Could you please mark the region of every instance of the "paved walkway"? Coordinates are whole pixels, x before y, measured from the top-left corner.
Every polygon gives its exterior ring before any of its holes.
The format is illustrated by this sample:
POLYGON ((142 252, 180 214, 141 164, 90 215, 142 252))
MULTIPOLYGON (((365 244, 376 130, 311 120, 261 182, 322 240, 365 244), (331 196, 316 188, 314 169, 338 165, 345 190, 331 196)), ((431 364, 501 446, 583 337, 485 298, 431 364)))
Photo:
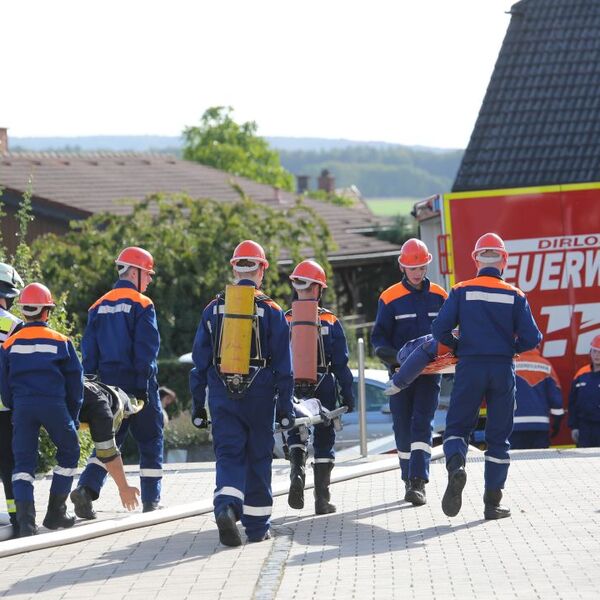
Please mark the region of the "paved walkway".
MULTIPOLYGON (((600 450, 514 451, 505 501, 512 508, 513 518, 488 523, 482 519, 483 455, 472 453, 467 466, 469 477, 461 513, 454 520, 444 516, 439 505, 446 479, 443 464, 433 464, 428 504, 417 509, 399 500, 404 493, 398 470, 345 481, 332 486, 333 498, 339 509, 335 515, 315 517, 310 501, 302 512, 289 509, 284 496, 276 499, 273 516, 274 540, 232 549, 219 546, 214 518, 209 514, 116 534, 83 542, 0 559, 0 596, 14 598, 104 598, 117 599, 190 598, 319 600, 396 598, 595 599, 600 597, 600 450)), ((169 465, 164 480, 165 504, 183 504, 213 494, 213 464, 199 463, 192 465, 169 465)), ((110 483, 98 505, 103 517, 126 514, 118 509, 115 487, 110 483)), ((38 487, 40 514, 49 482, 40 480, 38 487)), ((275 468, 276 480, 285 477, 285 465, 280 461, 275 468)))

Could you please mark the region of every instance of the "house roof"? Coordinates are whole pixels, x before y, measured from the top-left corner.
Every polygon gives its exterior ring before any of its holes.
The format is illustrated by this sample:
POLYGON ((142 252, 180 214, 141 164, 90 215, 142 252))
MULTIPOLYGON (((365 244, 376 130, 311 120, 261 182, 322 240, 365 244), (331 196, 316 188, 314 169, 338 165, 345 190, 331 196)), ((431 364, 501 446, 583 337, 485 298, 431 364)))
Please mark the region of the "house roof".
POLYGON ((510 23, 474 129, 453 186, 453 191, 465 191, 600 181, 600 27, 600 0, 523 0, 512 5, 510 23))
MULTIPOLYGON (((0 155, 0 186, 14 190, 26 190, 30 176, 35 198, 42 204, 60 206, 75 210, 83 216, 104 212, 116 214, 129 214, 131 207, 118 201, 124 199, 141 200, 153 193, 186 193, 195 198, 209 198, 230 203, 240 199, 232 185, 234 181, 255 201, 273 208, 294 206, 296 195, 209 167, 163 154, 107 153, 72 154, 40 153, 17 153, 0 155)), ((365 210, 356 210, 305 198, 305 204, 315 209, 327 223, 337 248, 331 252, 330 259, 334 261, 370 262, 369 260, 399 253, 399 246, 358 233, 372 231, 381 225, 381 220, 365 210)))

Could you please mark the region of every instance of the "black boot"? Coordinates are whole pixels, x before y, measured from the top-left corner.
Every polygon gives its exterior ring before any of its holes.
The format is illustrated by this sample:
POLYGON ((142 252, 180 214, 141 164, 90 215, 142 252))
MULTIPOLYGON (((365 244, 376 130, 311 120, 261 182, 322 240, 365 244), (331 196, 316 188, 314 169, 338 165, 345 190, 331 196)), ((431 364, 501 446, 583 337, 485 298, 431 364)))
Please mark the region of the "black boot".
POLYGON ((405 489, 405 493, 404 500, 408 502, 410 501, 409 498, 410 485, 410 481, 408 480, 402 480, 404 481, 405 489))
POLYGON ((15 501, 16 509, 16 517, 18 524, 20 538, 32 536, 37 534, 38 529, 35 523, 36 512, 35 511, 35 505, 33 501, 15 501))
POLYGON ((67 512, 66 502, 67 498, 67 494, 50 494, 49 499, 47 512, 43 521, 43 525, 47 528, 53 530, 61 528, 69 528, 73 526, 75 521, 75 517, 67 512))
POLYGON ((336 506, 330 503, 330 493, 329 489, 331 472, 334 466, 333 462, 313 463, 314 475, 315 514, 327 514, 336 512, 336 506))
POLYGON ((76 516, 82 519, 91 520, 98 518, 93 508, 93 498, 91 490, 85 486, 80 486, 71 492, 70 498, 73 503, 76 516))
POLYGON ((155 501, 153 502, 143 502, 142 507, 142 511, 143 513, 152 512, 157 510, 161 510, 164 506, 160 505, 159 501, 155 501))
POLYGON ((307 454, 302 448, 295 447, 290 450, 290 486, 288 496, 288 503, 291 508, 298 509, 304 508, 305 467, 307 454))
POLYGON ((225 509, 220 512, 216 517, 216 521, 219 532, 219 536, 220 542, 224 545, 233 547, 242 545, 241 537, 237 526, 235 513, 232 506, 228 505, 225 509))
POLYGON ((13 538, 18 538, 19 536, 19 526, 17 518, 16 512, 12 512, 10 513, 9 514, 9 519, 11 524, 13 528, 13 538))
POLYGON ((410 479, 410 484, 405 496, 405 500, 411 503, 415 506, 420 506, 425 505, 427 501, 426 496, 425 488, 426 480, 416 477, 410 479))
POLYGON ((510 517, 511 513, 509 508, 499 505, 503 495, 501 489, 496 489, 490 490, 486 489, 483 496, 484 502, 484 518, 487 520, 495 520, 510 517))
POLYGON ((463 457, 459 454, 454 454, 448 461, 446 466, 448 471, 448 483, 442 501, 442 510, 447 516, 454 517, 459 513, 462 505, 462 492, 466 484, 467 476, 464 466, 465 464, 463 457))

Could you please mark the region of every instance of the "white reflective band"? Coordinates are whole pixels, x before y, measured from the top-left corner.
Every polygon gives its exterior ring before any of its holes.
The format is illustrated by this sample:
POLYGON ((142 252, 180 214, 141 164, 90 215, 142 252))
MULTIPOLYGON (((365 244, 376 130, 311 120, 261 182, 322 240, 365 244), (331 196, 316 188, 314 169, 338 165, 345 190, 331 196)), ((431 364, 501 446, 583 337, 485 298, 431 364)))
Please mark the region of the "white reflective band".
POLYGON ((508 459, 501 459, 487 455, 486 454, 485 459, 485 460, 491 462, 499 464, 510 464, 510 458, 508 459))
POLYGON ((395 315, 395 319, 398 320, 410 318, 416 318, 416 313, 413 313, 409 314, 395 315))
POLYGON ((90 457, 87 462, 88 465, 95 465, 100 467, 105 470, 106 470, 106 468, 105 464, 95 457, 90 457))
POLYGON ((329 327, 327 326, 322 326, 321 329, 321 334, 324 335, 328 335, 329 333, 329 327))
POLYGON ((125 303, 121 303, 113 306, 111 305, 101 305, 98 309, 97 314, 107 314, 122 313, 120 312, 126 313, 130 313, 132 306, 133 305, 125 303))
POLYGON ((549 417, 539 416, 521 416, 519 417, 514 417, 513 421, 515 424, 522 423, 549 423, 550 421, 549 417))
POLYGON ((206 321, 207 327, 210 333, 212 334, 212 326, 210 321, 206 321))
POLYGON ((256 309, 256 313, 258 317, 264 317, 264 308, 260 307, 257 307, 256 309))
POLYGON ((402 452, 398 450, 398 455, 400 459, 410 459, 411 455, 411 453, 409 452, 402 452))
POLYGON ((289 449, 290 450, 294 448, 301 448, 302 450, 306 450, 306 445, 302 444, 293 444, 288 447, 289 449))
POLYGON ((582 387, 587 385, 587 383, 585 382, 580 382, 576 384, 575 383, 575 387, 582 387))
POLYGON ((550 410, 550 411, 552 415, 564 415, 565 413, 564 409, 560 408, 561 409, 554 409, 554 408, 550 410))
POLYGON ((102 450, 107 449, 116 448, 116 442, 114 438, 110 440, 98 442, 94 442, 94 446, 98 449, 102 450))
POLYGON ((530 362, 522 361, 515 361, 515 369, 517 372, 523 370, 539 372, 542 372, 547 374, 551 374, 552 366, 542 363, 535 362, 529 361, 530 362))
POLYGON ((327 458, 315 458, 314 461, 315 464, 326 463, 335 463, 335 459, 327 458))
POLYGON ((244 500, 244 493, 236 488, 229 486, 224 486, 219 490, 214 493, 214 497, 221 495, 226 495, 235 497, 241 499, 239 500, 244 500))
POLYGON ((11 353, 25 354, 42 353, 46 353, 57 354, 58 349, 56 346, 48 344, 37 344, 27 345, 13 344, 10 349, 11 353))
POLYGON ((218 305, 213 306, 213 314, 217 315, 217 311, 220 314, 224 314, 225 310, 224 304, 223 306, 222 304, 217 306, 218 305))
POLYGON ((490 303, 514 304, 514 296, 510 294, 495 293, 478 291, 466 291, 466 301, 482 301, 490 303))
POLYGON ((439 313, 437 312, 428 312, 428 316, 430 317, 434 317, 438 316, 439 313))
POLYGON ((421 442, 415 442, 411 443, 411 452, 417 450, 423 451, 429 454, 431 454, 431 447, 429 444, 421 442))
POLYGON ((445 443, 452 440, 459 440, 466 444, 466 442, 464 438, 459 436, 448 436, 448 437, 444 439, 444 443, 445 443))
POLYGON ((68 477, 72 477, 77 474, 77 468, 69 468, 57 466, 54 469, 54 473, 63 476, 68 477))
POLYGON ((156 469, 140 468, 140 477, 144 477, 161 478, 163 474, 163 473, 162 469, 156 469))
POLYGON ((6 500, 7 512, 12 513, 14 513, 16 511, 16 507, 15 500, 13 499, 8 499, 6 500))
POLYGON ((272 506, 268 506, 258 507, 250 506, 243 504, 243 514, 250 516, 267 516, 271 515, 272 511, 272 506))
POLYGON ((28 473, 22 472, 18 473, 14 473, 12 476, 12 482, 15 482, 20 480, 32 483, 36 480, 35 479, 34 477, 28 473))

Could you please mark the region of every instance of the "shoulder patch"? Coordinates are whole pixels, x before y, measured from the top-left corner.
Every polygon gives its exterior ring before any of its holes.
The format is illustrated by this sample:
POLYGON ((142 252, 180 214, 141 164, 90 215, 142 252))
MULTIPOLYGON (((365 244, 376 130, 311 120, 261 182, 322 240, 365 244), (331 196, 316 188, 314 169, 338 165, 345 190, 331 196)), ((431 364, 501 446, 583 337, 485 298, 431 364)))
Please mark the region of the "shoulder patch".
POLYGON ((444 299, 448 297, 448 294, 445 289, 438 285, 434 283, 430 283, 430 292, 433 293, 437 294, 443 297, 444 299))
POLYGON ((4 349, 8 349, 15 341, 20 340, 48 339, 60 342, 67 342, 69 338, 47 327, 37 326, 33 327, 26 327, 21 329, 7 340, 6 340, 2 346, 4 349))
POLYGON ((338 320, 336 316, 331 312, 327 311, 322 313, 319 316, 320 320, 326 322, 330 324, 335 324, 338 320))
POLYGON ((121 300, 128 300, 140 304, 143 308, 147 308, 149 306, 154 304, 151 299, 137 291, 129 288, 117 288, 112 290, 111 290, 96 301, 88 310, 92 310, 101 304, 111 302, 118 302, 121 300))
POLYGON ((410 294, 411 292, 400 282, 399 282, 384 290, 380 296, 380 300, 382 300, 386 305, 394 300, 410 294))
POLYGON ((591 365, 588 364, 580 368, 575 374, 573 378, 574 379, 576 379, 580 376, 587 373, 591 372, 591 365))
POLYGON ((472 279, 457 283, 453 287, 453 289, 472 286, 481 287, 492 289, 509 291, 513 292, 522 297, 526 296, 520 289, 502 280, 488 276, 480 276, 472 279))

